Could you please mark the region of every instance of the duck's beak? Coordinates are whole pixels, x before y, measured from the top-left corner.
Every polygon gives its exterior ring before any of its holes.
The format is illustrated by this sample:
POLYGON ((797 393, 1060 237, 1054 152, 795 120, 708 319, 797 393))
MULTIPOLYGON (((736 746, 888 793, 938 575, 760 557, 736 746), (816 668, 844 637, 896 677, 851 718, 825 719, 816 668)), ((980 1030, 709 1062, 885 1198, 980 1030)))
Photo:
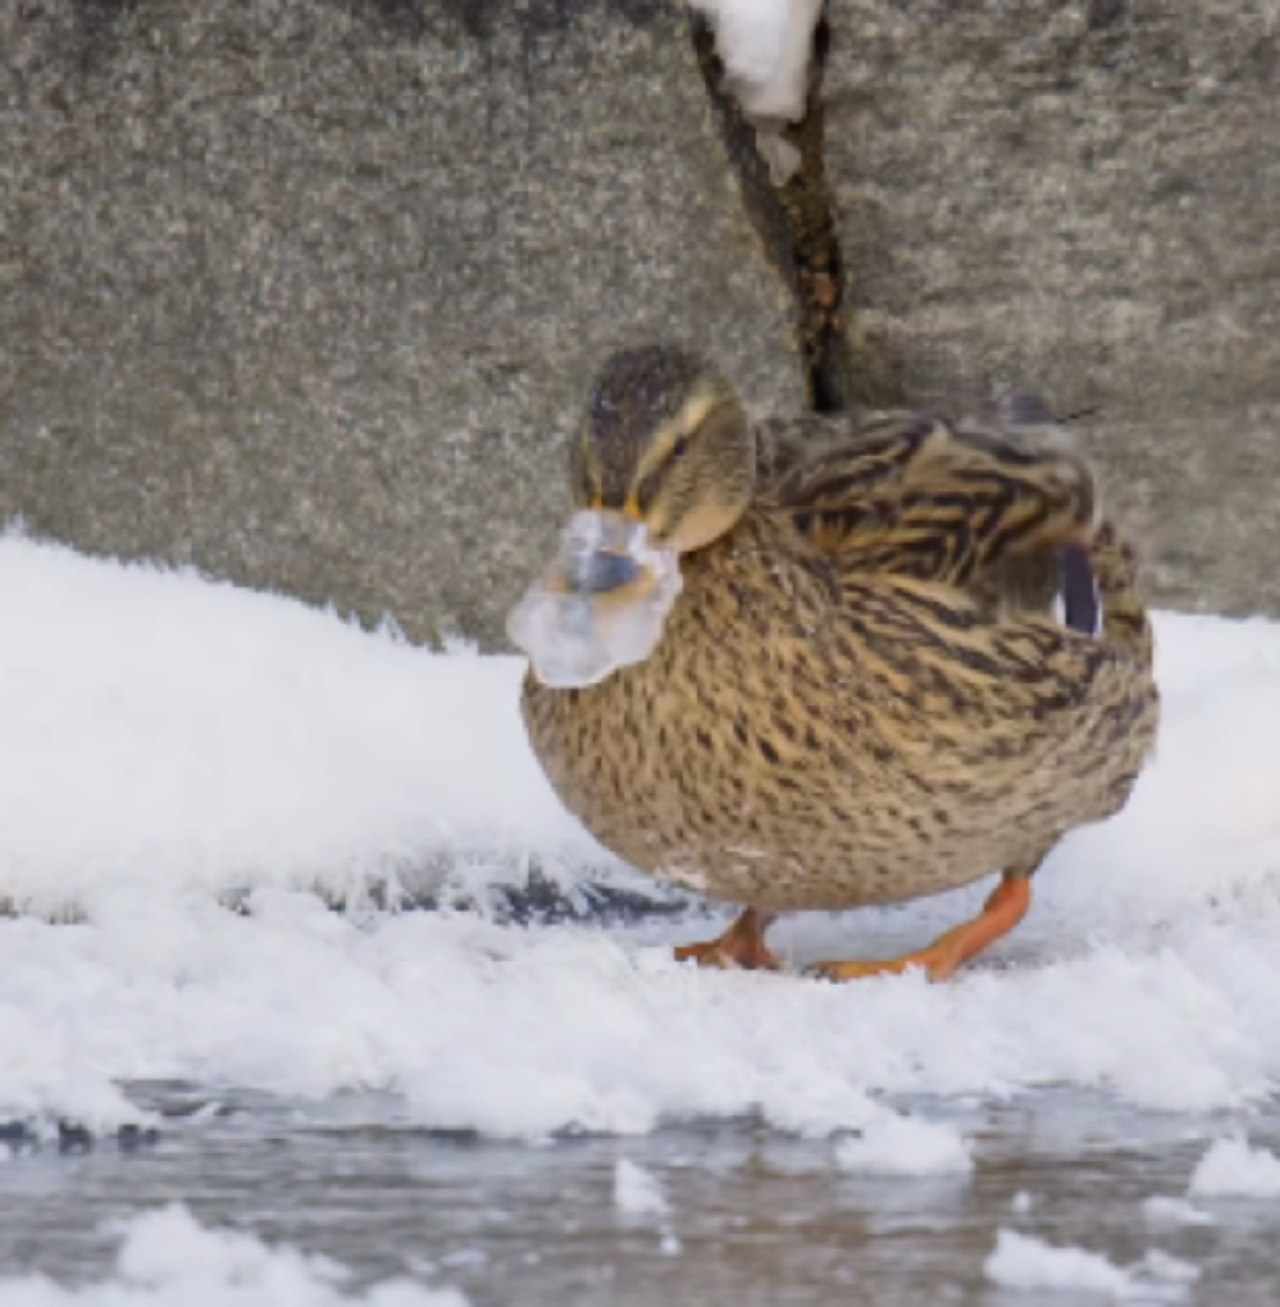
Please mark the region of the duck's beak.
POLYGON ((548 590, 595 600, 626 600, 640 597, 648 588, 647 579, 645 533, 643 525, 631 513, 600 509, 577 513, 563 536, 561 547, 544 580, 548 590))
POLYGON ((595 551, 567 560, 565 571, 566 586, 573 591, 590 595, 600 595, 629 585, 638 578, 640 571, 639 565, 630 555, 621 555, 600 551, 595 551))

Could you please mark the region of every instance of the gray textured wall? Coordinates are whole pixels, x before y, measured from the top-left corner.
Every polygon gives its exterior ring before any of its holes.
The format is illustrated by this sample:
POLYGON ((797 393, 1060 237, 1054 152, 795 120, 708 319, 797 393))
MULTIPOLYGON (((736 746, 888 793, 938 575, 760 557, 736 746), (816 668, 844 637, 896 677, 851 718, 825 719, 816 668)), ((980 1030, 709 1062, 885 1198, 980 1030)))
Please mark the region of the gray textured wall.
MULTIPOLYGON (((311 0, 305 4, 216 0, 51 0, 0 5, 0 512, 87 550, 195 563, 212 574, 334 603, 371 621, 390 611, 415 638, 456 627, 492 639, 564 510, 560 452, 594 363, 610 348, 663 333, 688 337, 719 358, 758 408, 792 412, 807 402, 791 281, 752 187, 743 188, 680 12, 657 0, 311 0)), ((1280 608, 1280 14, 1234 0, 829 0, 822 159, 846 278, 842 311, 866 385, 940 408, 977 408, 1007 384, 1040 389, 1061 412, 1096 410, 1077 425, 1106 471, 1109 497, 1143 533, 1160 602, 1233 611, 1280 608)))
POLYGON ((214 574, 339 605, 374 620, 388 610, 417 638, 449 627, 489 636, 541 557, 564 503, 561 449, 597 360, 608 348, 665 333, 710 342, 754 403, 793 408, 805 402, 788 291, 745 215, 683 17, 656 3, 404 4, 310 0, 306 4, 141 1, 128 5, 56 1, 0 7, 0 513, 23 513, 32 529, 93 551, 193 562, 214 574))
POLYGON ((1097 409, 1079 428, 1107 474, 1108 494, 1145 537, 1154 591, 1160 601, 1194 608, 1280 611, 1280 7, 1237 0, 1030 0, 1015 5, 934 0, 829 0, 833 46, 825 80, 828 169, 858 320, 892 358, 906 393, 924 403, 976 402, 1008 384, 1042 390, 1060 412, 1097 409))

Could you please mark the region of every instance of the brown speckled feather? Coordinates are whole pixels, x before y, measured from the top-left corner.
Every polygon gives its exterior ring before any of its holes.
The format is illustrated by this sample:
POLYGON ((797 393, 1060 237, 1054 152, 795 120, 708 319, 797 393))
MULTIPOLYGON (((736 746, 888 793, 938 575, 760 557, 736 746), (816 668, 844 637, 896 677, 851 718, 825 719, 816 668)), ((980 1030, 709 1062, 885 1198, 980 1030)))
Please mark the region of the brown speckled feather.
POLYGON ((869 416, 855 428, 820 419, 762 428, 756 500, 728 534, 681 559, 685 585, 654 654, 587 689, 551 690, 528 678, 523 705, 531 740, 561 798, 602 842, 638 867, 716 897, 771 909, 844 908, 938 892, 1000 870, 1030 873, 1067 829, 1105 817, 1123 805, 1152 743, 1158 716, 1150 628, 1134 587, 1133 558, 1108 522, 1097 523, 1093 480, 1086 465, 1060 441, 962 429, 914 413, 869 416), (1102 602, 1099 637, 1066 629, 1048 608, 1064 547, 1087 547, 1102 602))

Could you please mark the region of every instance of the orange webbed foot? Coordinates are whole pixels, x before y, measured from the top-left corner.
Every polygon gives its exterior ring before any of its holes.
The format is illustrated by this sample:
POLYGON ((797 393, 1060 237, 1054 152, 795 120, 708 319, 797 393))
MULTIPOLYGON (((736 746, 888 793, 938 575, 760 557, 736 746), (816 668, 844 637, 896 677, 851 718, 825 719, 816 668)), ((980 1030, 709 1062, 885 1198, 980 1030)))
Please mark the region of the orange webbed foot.
POLYGON ((773 917, 753 908, 747 908, 721 936, 711 941, 677 947, 673 953, 677 961, 693 961, 704 967, 729 968, 776 971, 781 969, 779 962, 765 944, 763 936, 773 917))
POLYGON ((1013 929, 1029 911, 1031 899, 1030 880, 1026 874, 1007 875, 989 898, 979 916, 952 929, 924 949, 897 958, 880 961, 824 961, 807 968, 806 973, 818 978, 841 982, 875 976, 900 973, 917 968, 923 969, 930 981, 941 981, 949 978, 962 965, 1013 929))

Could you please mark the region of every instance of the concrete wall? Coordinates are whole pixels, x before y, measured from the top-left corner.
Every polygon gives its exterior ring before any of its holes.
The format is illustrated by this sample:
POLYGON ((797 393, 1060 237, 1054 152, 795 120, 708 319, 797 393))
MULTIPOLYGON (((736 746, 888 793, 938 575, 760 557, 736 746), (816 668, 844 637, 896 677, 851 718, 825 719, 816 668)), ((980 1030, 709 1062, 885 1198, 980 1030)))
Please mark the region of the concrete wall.
POLYGON ((800 134, 807 169, 776 206, 818 237, 790 245, 731 110, 709 93, 686 13, 656 0, 308 0, 48 0, 0 5, 0 513, 88 551, 193 563, 211 574, 334 604, 371 622, 390 612, 415 639, 457 628, 491 642, 564 512, 562 450, 595 363, 611 348, 660 335, 683 336, 719 359, 759 410, 796 411, 811 399, 812 330, 844 332, 845 394, 978 409, 1006 385, 1037 389, 1076 424, 1107 473, 1108 495, 1143 534, 1160 603, 1242 612, 1280 607, 1280 18, 1235 0, 1027 0, 828 0, 820 108, 800 134))
POLYGON ((123 5, 52 0, 0 7, 0 514, 23 513, 31 529, 93 551, 193 563, 215 575, 330 602, 372 621, 389 611, 414 638, 454 628, 491 639, 542 555, 566 503, 561 450, 597 361, 611 348, 668 333, 711 344, 755 404, 793 408, 805 402, 790 290, 748 219, 683 15, 656 3, 399 4, 139 0, 123 5))
POLYGON ((825 77, 827 171, 859 326, 878 341, 911 399, 934 405, 976 404, 1008 385, 1042 391, 1060 414, 1091 410, 1076 426, 1107 474, 1107 496, 1145 538, 1152 588, 1161 603, 1236 612, 1280 609, 1280 8, 1231 0, 1030 0, 1017 4, 939 0, 830 0, 831 50, 825 77))

